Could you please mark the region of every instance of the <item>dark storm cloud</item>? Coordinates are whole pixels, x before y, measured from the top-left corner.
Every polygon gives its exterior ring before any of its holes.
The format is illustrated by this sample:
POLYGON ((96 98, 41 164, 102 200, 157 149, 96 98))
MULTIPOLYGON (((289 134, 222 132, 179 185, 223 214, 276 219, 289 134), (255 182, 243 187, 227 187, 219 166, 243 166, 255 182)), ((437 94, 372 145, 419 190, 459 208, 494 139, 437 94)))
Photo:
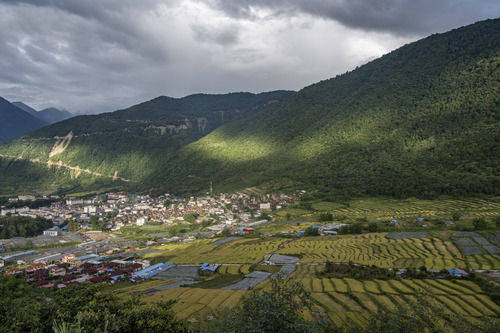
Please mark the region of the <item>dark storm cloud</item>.
POLYGON ((500 13, 497 1, 431 1, 333 0, 329 1, 307 0, 61 0, 0 0, 0 95, 10 100, 21 100, 37 108, 52 106, 85 112, 110 111, 162 95, 181 96, 196 92, 263 91, 275 89, 298 89, 306 85, 341 73, 404 44, 429 34, 468 24, 487 17, 497 17, 500 13))
POLYGON ((304 13, 323 18, 334 20, 346 26, 360 29, 385 31, 395 34, 410 34, 419 35, 423 33, 431 33, 445 30, 462 25, 466 22, 470 23, 487 18, 492 18, 500 16, 500 5, 498 0, 271 0, 201 0, 235 17, 251 19, 256 17, 255 9, 267 9, 272 11, 274 15, 292 15, 298 13, 304 13))

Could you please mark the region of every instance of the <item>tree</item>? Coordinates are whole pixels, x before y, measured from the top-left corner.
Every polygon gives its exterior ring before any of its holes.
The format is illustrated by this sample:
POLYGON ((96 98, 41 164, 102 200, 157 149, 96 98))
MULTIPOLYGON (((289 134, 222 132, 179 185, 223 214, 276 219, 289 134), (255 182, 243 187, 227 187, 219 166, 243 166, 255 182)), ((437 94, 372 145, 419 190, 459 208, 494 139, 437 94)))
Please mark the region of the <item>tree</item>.
POLYGON ((199 214, 195 213, 185 213, 183 216, 184 220, 190 223, 195 223, 197 218, 198 218, 199 214))
POLYGON ((221 236, 226 237, 228 237, 232 235, 232 233, 231 228, 227 227, 224 227, 224 228, 221 233, 221 236))
POLYGON ((495 216, 493 220, 494 220, 496 228, 500 228, 500 216, 495 216))
POLYGON ((375 223, 372 223, 368 224, 368 231, 371 232, 377 232, 378 230, 378 225, 375 223))
POLYGON ((68 224, 68 231, 71 232, 77 232, 79 229, 79 225, 75 220, 71 220, 68 224))
POLYGON ((333 219, 333 215, 330 213, 321 213, 319 217, 319 220, 323 222, 330 221, 334 220, 333 219))
POLYGON ((309 227, 305 230, 304 235, 307 236, 319 236, 319 231, 317 227, 315 228, 314 229, 311 225, 311 227, 309 227))
POLYGON ((60 290, 37 288, 20 279, 7 276, 0 276, 0 332, 123 332, 187 332, 187 324, 176 319, 171 309, 173 301, 146 304, 137 297, 122 299, 111 293, 102 291, 101 285, 73 285, 60 290))
POLYGON ((473 220, 473 224, 474 230, 482 230, 487 228, 487 223, 484 217, 480 217, 482 218, 476 218, 473 220))
POLYGON ((452 216, 452 220, 455 222, 456 222, 461 219, 462 214, 458 212, 453 212, 452 216))

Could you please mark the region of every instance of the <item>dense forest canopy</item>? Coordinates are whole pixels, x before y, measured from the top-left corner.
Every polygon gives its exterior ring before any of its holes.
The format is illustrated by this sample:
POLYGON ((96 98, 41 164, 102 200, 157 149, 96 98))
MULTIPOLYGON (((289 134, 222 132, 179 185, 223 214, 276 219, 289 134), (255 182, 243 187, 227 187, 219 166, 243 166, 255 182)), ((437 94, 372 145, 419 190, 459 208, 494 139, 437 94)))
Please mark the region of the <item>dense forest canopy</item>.
POLYGON ((0 218, 0 239, 6 239, 16 237, 30 237, 39 235, 43 233, 43 231, 51 227, 52 227, 52 221, 41 218, 33 218, 21 216, 5 216, 0 218))

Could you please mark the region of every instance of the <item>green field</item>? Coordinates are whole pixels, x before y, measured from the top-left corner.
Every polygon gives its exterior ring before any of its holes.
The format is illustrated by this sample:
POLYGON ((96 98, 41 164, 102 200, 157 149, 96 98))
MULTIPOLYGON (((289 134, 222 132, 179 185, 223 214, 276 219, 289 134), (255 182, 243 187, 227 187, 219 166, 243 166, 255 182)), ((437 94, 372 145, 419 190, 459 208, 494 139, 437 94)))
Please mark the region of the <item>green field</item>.
POLYGON ((365 265, 374 265, 387 268, 401 268, 425 266, 430 269, 500 269, 500 260, 498 255, 483 254, 479 255, 463 255, 450 238, 451 232, 430 232, 429 237, 418 239, 386 239, 386 233, 371 233, 359 235, 349 235, 314 237, 307 237, 294 239, 272 238, 241 239, 222 245, 213 245, 213 240, 197 240, 192 242, 170 244, 153 248, 157 251, 143 256, 148 259, 163 258, 174 263, 185 264, 196 264, 206 262, 226 264, 254 264, 260 262, 266 254, 275 253, 298 256, 303 263, 323 263, 327 261, 342 262, 352 262, 365 265))
MULTIPOLYGON (((328 223, 318 221, 319 214, 332 213, 335 222, 351 223, 363 220, 366 225, 371 220, 399 219, 398 226, 394 227, 395 232, 407 230, 417 217, 422 217, 431 228, 418 230, 427 232, 427 237, 395 239, 387 238, 388 232, 365 233, 354 235, 347 235, 289 238, 264 236, 252 238, 243 238, 219 245, 213 245, 214 239, 199 239, 191 242, 175 243, 153 247, 155 251, 142 256, 154 262, 167 261, 179 264, 199 264, 205 262, 221 264, 216 275, 206 278, 201 284, 161 291, 145 297, 148 302, 173 298, 179 299, 173 308, 180 318, 195 320, 216 314, 219 309, 235 306, 248 291, 236 291, 219 289, 241 279, 253 270, 262 270, 274 273, 279 270, 280 266, 264 266, 260 264, 266 255, 275 253, 295 256, 300 259, 289 279, 300 281, 311 294, 314 300, 314 307, 305 313, 306 319, 326 318, 332 325, 343 326, 354 323, 363 325, 381 307, 391 309, 397 304, 407 304, 414 301, 417 295, 424 292, 427 298, 444 307, 447 312, 465 315, 467 319, 473 321, 483 316, 499 317, 500 307, 475 283, 465 280, 460 281, 423 279, 402 280, 357 280, 350 278, 328 278, 318 274, 324 270, 326 261, 345 262, 388 268, 418 268, 422 266, 436 270, 448 269, 487 270, 500 269, 500 254, 489 254, 477 239, 495 243, 498 235, 493 218, 500 213, 500 202, 498 198, 457 200, 445 199, 431 201, 415 199, 397 200, 382 198, 352 200, 347 203, 336 203, 321 201, 306 202, 306 206, 280 210, 276 215, 278 221, 257 228, 264 235, 303 230, 314 224, 328 223), (459 230, 472 230, 472 219, 485 216, 489 229, 465 233, 459 230), (482 254, 467 255, 460 244, 466 238, 482 250, 482 254), (448 220, 458 212, 461 217, 453 228, 433 224, 440 219, 448 220)), ((119 291, 140 293, 164 282, 145 282, 151 284, 144 287, 132 286, 130 292, 124 286, 119 291)), ((269 279, 254 288, 267 288, 271 285, 269 279)), ((143 232, 133 229, 132 235, 137 236, 143 232)))
MULTIPOLYGON (((343 326, 353 321, 359 324, 365 324, 370 315, 375 314, 380 307, 394 308, 395 304, 405 304, 415 300, 415 295, 423 292, 434 302, 445 307, 450 312, 464 315, 472 320, 478 317, 487 316, 496 317, 500 316, 500 307, 492 301, 483 292, 480 287, 470 281, 434 280, 427 279, 421 280, 378 280, 360 281, 348 278, 341 279, 331 278, 316 278, 315 273, 322 269, 322 265, 299 265, 298 270, 289 278, 301 282, 311 294, 315 303, 311 312, 306 312, 305 316, 311 319, 326 315, 333 325, 343 326)), ((156 301, 176 298, 177 302, 174 309, 180 318, 196 320, 207 316, 216 314, 222 308, 235 306, 248 291, 240 291, 200 288, 194 287, 181 287, 158 292, 146 297, 146 301, 156 301)), ((266 288, 270 285, 268 280, 255 288, 266 288)), ((238 268, 240 266, 228 266, 238 268)))
POLYGON ((469 199, 448 199, 426 200, 413 198, 405 199, 377 198, 368 198, 354 199, 344 203, 340 203, 321 201, 313 201, 310 208, 289 208, 281 210, 276 214, 280 217, 284 217, 288 214, 295 220, 310 220, 318 217, 318 213, 326 212, 332 214, 335 219, 345 219, 349 220, 361 218, 387 220, 396 219, 414 219, 420 217, 450 219, 454 212, 462 215, 462 219, 468 219, 474 217, 482 217, 489 218, 500 214, 500 197, 490 197, 486 199, 471 198, 469 199))

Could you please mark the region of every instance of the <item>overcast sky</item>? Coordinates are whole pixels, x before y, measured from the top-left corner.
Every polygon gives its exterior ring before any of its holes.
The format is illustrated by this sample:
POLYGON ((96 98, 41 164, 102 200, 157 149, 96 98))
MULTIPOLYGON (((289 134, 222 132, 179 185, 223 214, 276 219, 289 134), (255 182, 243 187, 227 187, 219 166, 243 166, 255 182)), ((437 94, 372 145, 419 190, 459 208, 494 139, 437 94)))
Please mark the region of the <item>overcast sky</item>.
POLYGON ((163 95, 179 97, 198 92, 219 93, 238 91, 259 92, 280 89, 297 90, 312 83, 342 73, 407 43, 436 32, 442 32, 481 20, 500 16, 500 1, 494 0, 208 0, 0 0, 0 96, 12 101, 21 100, 38 109, 50 106, 66 108, 74 112, 101 112, 115 110, 163 95))

